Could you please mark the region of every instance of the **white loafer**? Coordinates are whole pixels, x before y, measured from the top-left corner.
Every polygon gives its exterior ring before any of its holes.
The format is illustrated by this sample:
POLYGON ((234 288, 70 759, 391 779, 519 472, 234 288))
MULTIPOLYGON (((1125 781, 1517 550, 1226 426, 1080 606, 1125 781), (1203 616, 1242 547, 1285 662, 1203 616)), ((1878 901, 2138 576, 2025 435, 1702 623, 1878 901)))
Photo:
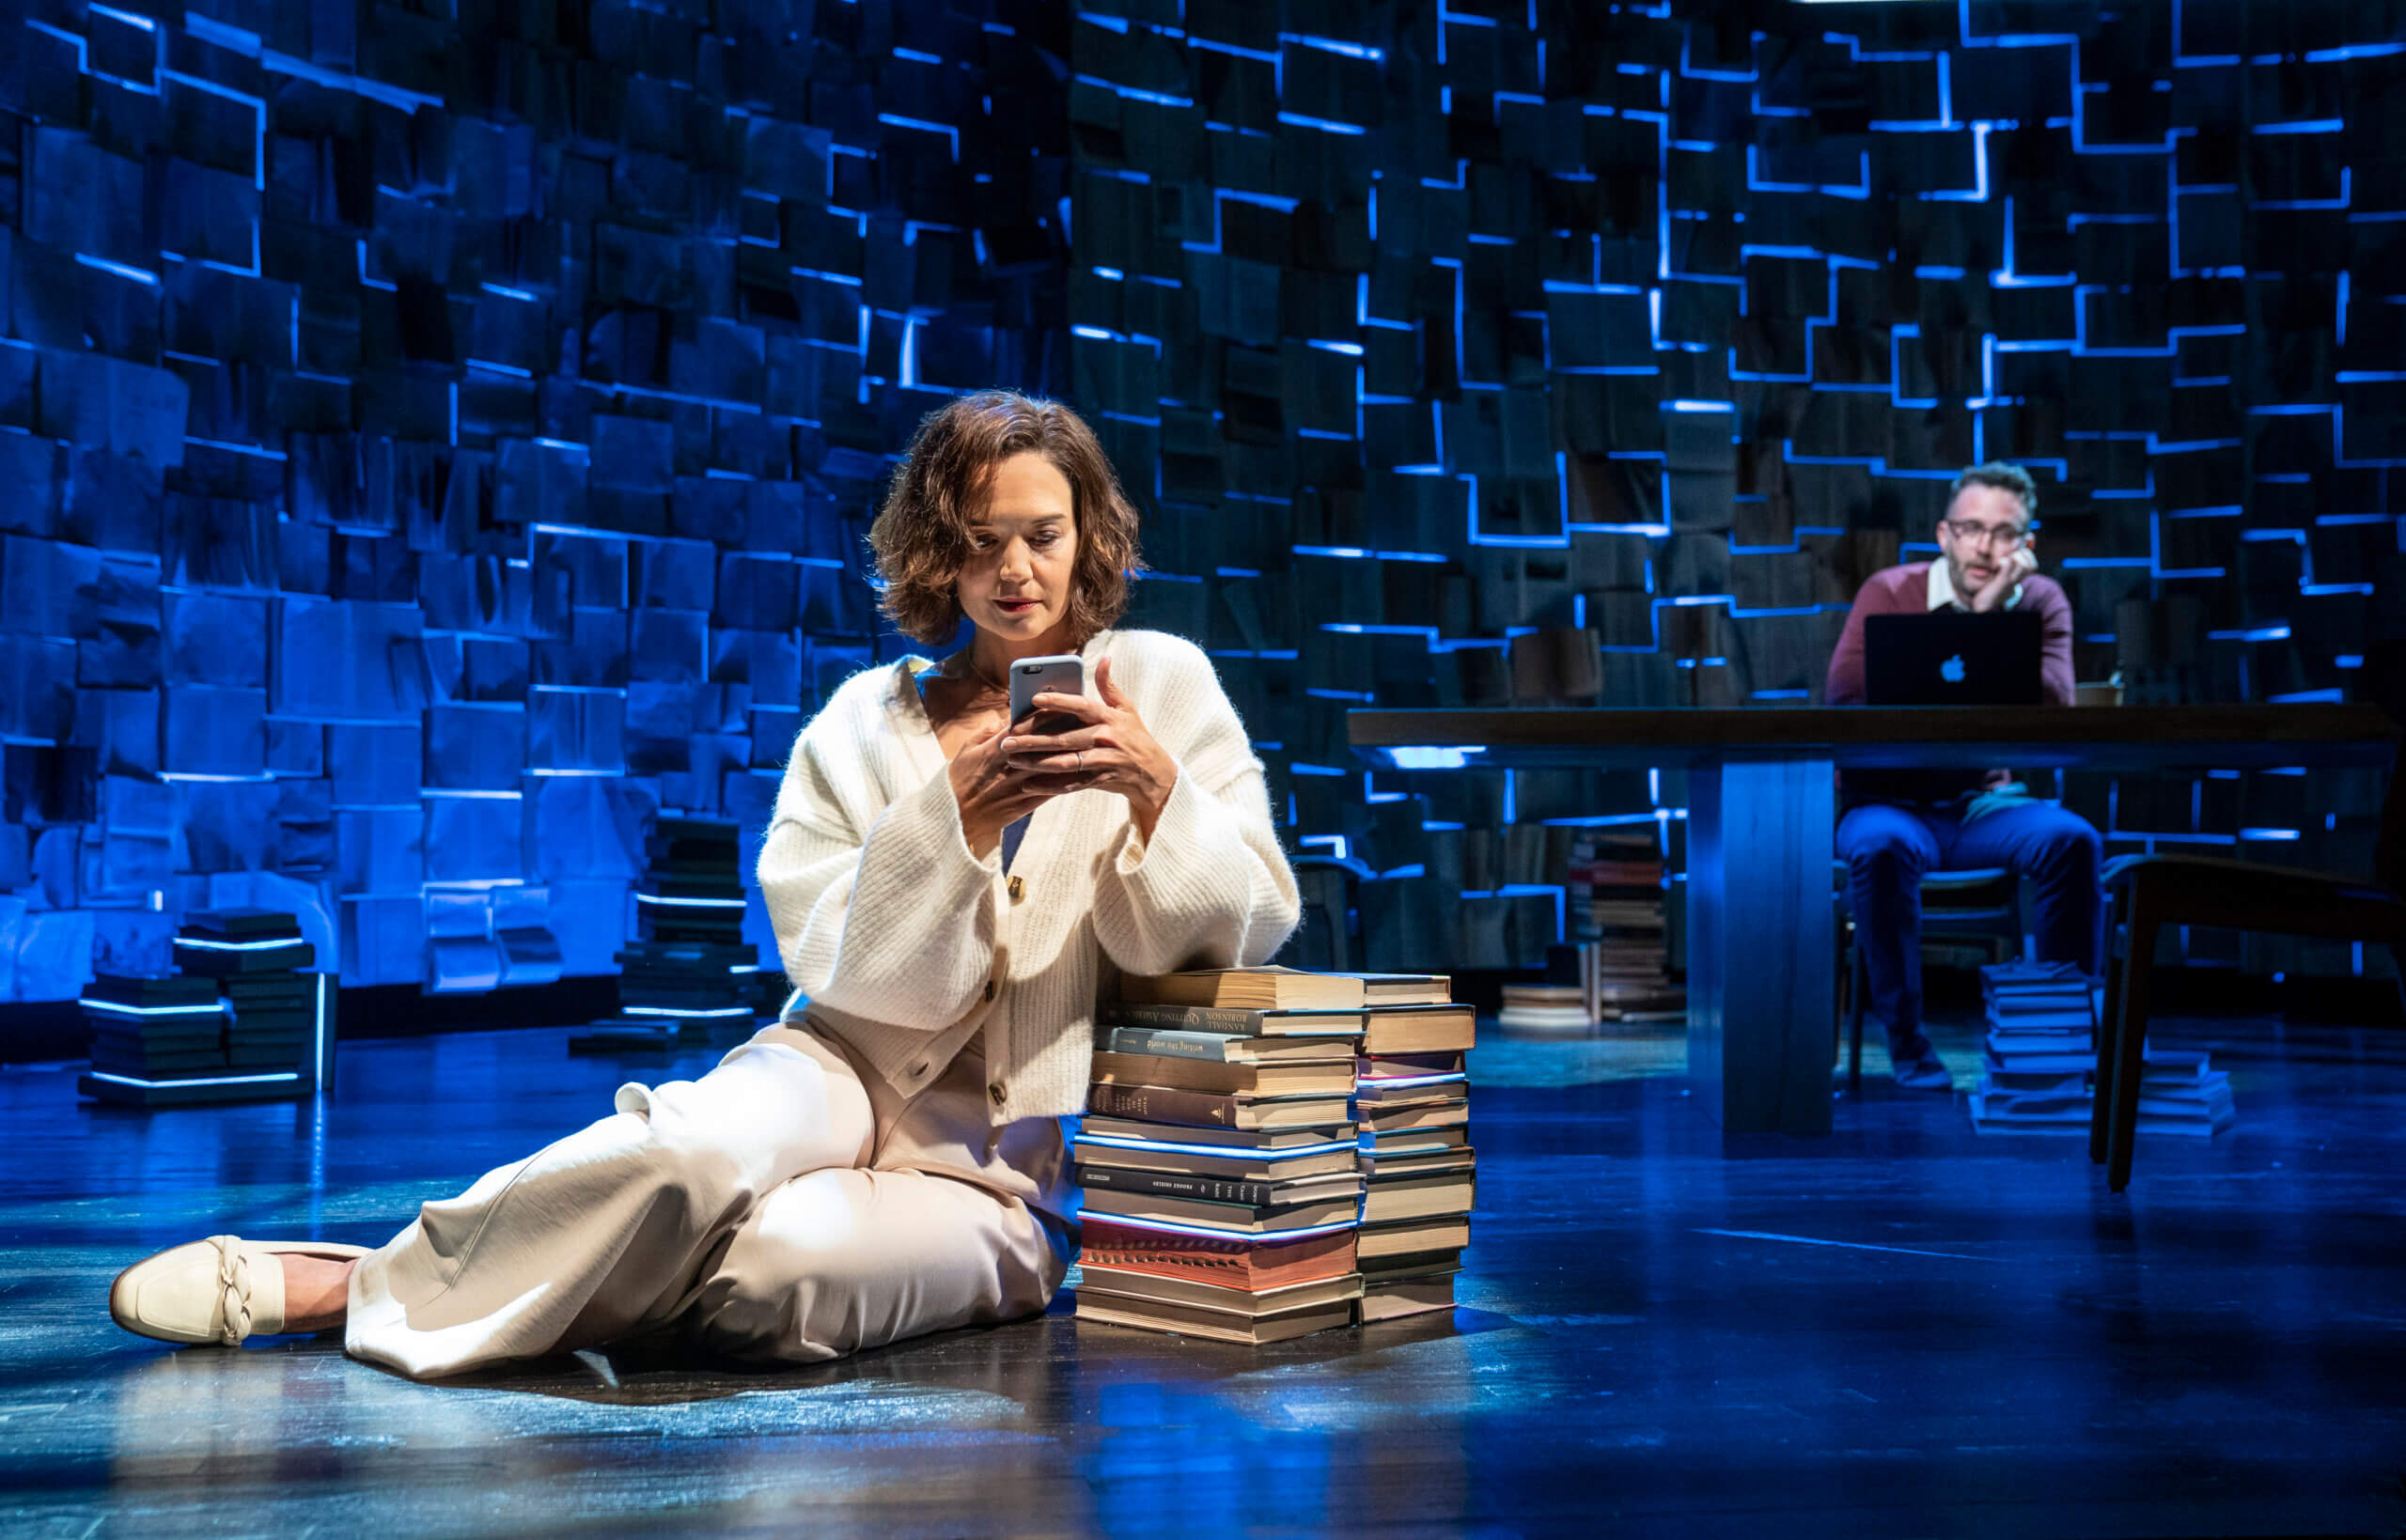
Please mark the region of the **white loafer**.
POLYGON ((117 1325, 137 1334, 171 1343, 239 1345, 249 1335, 285 1331, 285 1295, 281 1255, 295 1254, 336 1260, 357 1259, 369 1249, 335 1243, 246 1241, 232 1236, 216 1236, 155 1253, 119 1273, 110 1290, 110 1309, 117 1325))

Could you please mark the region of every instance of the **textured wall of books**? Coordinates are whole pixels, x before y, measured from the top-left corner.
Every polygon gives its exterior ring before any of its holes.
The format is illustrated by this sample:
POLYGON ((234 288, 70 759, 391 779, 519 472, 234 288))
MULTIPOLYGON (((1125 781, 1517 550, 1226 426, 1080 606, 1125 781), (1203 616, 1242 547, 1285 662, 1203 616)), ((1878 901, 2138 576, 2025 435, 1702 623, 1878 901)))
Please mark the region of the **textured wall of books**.
MULTIPOLYGON (((1073 381, 1154 516, 1140 614, 1210 646, 1291 797, 1302 844, 1361 857, 1368 967, 1536 965, 1555 917, 1518 896, 1566 882, 1560 819, 1647 817, 1683 803, 1677 777, 1431 771, 1365 777, 1342 742, 1341 713, 1354 704, 1776 704, 1812 699, 1847 603, 1865 573, 1927 553, 1951 474, 1982 458, 2015 459, 2040 483, 2041 554, 2074 599, 2081 679, 2120 678, 2133 700, 2347 698, 2406 632, 2398 516, 2406 439, 2406 61, 2397 4, 1775 7, 1491 0, 1398 5, 1086 0, 1072 39, 1073 381)), ((2075 776, 2061 790, 2124 851, 2164 844, 2342 868, 2364 861, 2379 789, 2372 776, 2075 776)), ((2193 932, 2166 945, 2263 971, 2387 967, 2341 946, 2193 932)))
POLYGON ((615 971, 655 811, 762 824, 788 746, 824 691, 880 649, 860 543, 888 454, 945 394, 997 382, 1062 392, 1067 17, 1024 0, 731 0, 482 7, 208 0, 169 6, 0 5, 0 999, 72 999, 92 974, 164 971, 180 915, 250 904, 295 912, 342 982, 473 988, 615 971))
MULTIPOLYGON (((2041 480, 2044 553, 2075 599, 2082 674, 2152 698, 2306 699, 2352 692, 2399 633, 2398 476, 2406 444, 2406 68, 2395 3, 2285 5, 1617 8, 1578 0, 1325 3, 726 0, 486 9, 210 0, 188 8, 9 6, 0 28, 0 999, 71 999, 91 972, 164 969, 179 916, 211 906, 291 910, 345 981, 461 988, 612 971, 654 809, 758 823, 792 730, 828 684, 880 651, 857 542, 885 456, 943 393, 997 381, 1058 391, 1099 416, 1152 522, 1137 617, 1205 641, 1261 740, 1303 846, 1361 858, 1375 967, 1535 965, 1562 932, 1568 820, 1676 813, 1677 776, 1415 772, 1365 780, 1341 741, 1348 706, 1519 700, 1777 702, 1810 698, 1841 609, 1863 572, 1921 550, 1947 473, 1978 455, 2018 458, 2041 480)), ((2066 784, 2119 850, 2173 842, 2341 866, 2357 858, 2377 791, 2368 776, 2207 775, 2066 784)), ((2192 932, 2166 944, 2261 968, 2347 970, 2347 949, 2192 932)))

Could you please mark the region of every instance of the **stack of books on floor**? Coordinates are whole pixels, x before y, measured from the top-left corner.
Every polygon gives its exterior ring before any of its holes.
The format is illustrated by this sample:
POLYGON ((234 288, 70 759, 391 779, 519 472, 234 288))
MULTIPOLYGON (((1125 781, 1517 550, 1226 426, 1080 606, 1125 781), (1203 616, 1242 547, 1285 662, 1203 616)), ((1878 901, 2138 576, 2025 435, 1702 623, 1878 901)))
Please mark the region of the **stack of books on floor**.
POLYGON ((1088 1110, 1073 1143, 1083 1195, 1084 1245, 1075 1314, 1083 1319, 1242 1343, 1269 1343, 1351 1323, 1363 1287, 1354 1247, 1364 1184, 1349 1107, 1367 1019, 1362 978, 1261 967, 1123 979, 1119 999, 1101 1012, 1088 1110))
POLYGON ((1592 1019, 1607 1022, 1675 1021, 1685 1019, 1685 988, 1669 972, 1664 871, 1656 825, 1649 823, 1588 831, 1573 847, 1566 875, 1567 917, 1581 950, 1580 979, 1592 1019))
MULTIPOLYGON (((213 977, 169 974, 141 975, 101 973, 84 989, 79 1003, 92 1032, 91 1072, 80 1081, 81 1093, 102 1100, 138 1106, 151 1105, 148 1092, 180 1081, 222 1082, 227 1072, 225 1042, 226 1010, 213 977)), ((212 1085, 185 1086, 190 1100, 217 1099, 204 1095, 212 1085)))
POLYGON ((1468 1138, 1469 1091, 1466 1056, 1475 1044, 1476 1018, 1471 1006, 1451 1001, 1450 979, 1441 974, 1364 974, 1366 1021, 1353 1105, 1365 1189, 1357 1252, 1364 1283, 1356 1318, 1365 1323, 1451 1308, 1475 1196, 1475 1154, 1468 1138))
POLYGON ((2016 961, 1981 968, 1983 996, 1988 1026, 1984 1072, 1969 1101, 1976 1131, 2086 1134, 2090 1124, 2092 1097, 2089 1077, 2095 1062, 2095 1017, 2090 980, 2077 965, 2016 961))
POLYGON ((94 1070, 80 1082, 82 1093, 105 1101, 149 1108, 243 1100, 300 1099, 314 1088, 333 1025, 326 1013, 333 992, 320 974, 307 971, 317 958, 293 913, 254 909, 192 911, 172 941, 180 974, 137 979, 103 976, 85 995, 86 1014, 96 1021, 94 1070), (96 1029, 103 1018, 121 1023, 104 1038, 96 1029), (141 1037, 140 1070, 131 1037, 141 1037), (142 1023, 130 1034, 121 1022, 142 1023))
POLYGON ((2212 1069, 2208 1050, 2144 1048, 2144 1063, 2137 1110, 2138 1132, 2211 1137, 2229 1127, 2235 1118, 2235 1106, 2228 1081, 2228 1071, 2212 1069))
POLYGON ((1598 1021, 1590 989, 1582 984, 1505 984, 1501 989, 1501 1007, 1496 1020, 1507 1031, 1581 1034, 1594 1027, 1598 1021))
POLYGON ((227 1046, 228 1070, 236 1074, 301 1069, 308 1056, 315 1019, 318 975, 302 972, 316 962, 314 946, 305 941, 296 915, 287 912, 246 909, 193 912, 180 928, 174 945, 179 967, 185 972, 214 974, 230 1008, 227 1046))
POLYGON ((635 895, 641 936, 614 956, 620 968, 618 1016, 593 1023, 570 1041, 571 1049, 674 1045, 683 1034, 733 1024, 748 1027, 757 1018, 758 953, 742 935, 746 899, 741 868, 737 825, 730 821, 663 816, 647 843, 647 871, 635 895))

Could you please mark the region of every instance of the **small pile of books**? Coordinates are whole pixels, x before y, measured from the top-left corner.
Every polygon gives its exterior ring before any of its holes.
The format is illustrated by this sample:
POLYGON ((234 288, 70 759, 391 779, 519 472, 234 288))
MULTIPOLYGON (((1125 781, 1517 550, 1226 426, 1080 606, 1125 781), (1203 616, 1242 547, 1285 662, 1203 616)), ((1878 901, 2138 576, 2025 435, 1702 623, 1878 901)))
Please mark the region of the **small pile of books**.
POLYGON ((2226 1070, 2212 1069, 2208 1050, 2147 1048, 2143 1049, 2144 1062, 2137 1106, 2137 1131, 2144 1133, 2173 1134, 2210 1138, 2230 1126, 2236 1115, 2226 1070))
POLYGON ((1580 976, 1591 1021, 1626 1022, 1679 1020, 1685 1017, 1685 992, 1668 970, 1668 917, 1658 828, 1650 823, 1589 830, 1573 845, 1566 873, 1566 901, 1572 938, 1581 944, 1580 976))
POLYGON ((1469 1093, 1466 1055, 1475 1044, 1476 1019, 1471 1005, 1452 1002, 1449 978, 1436 974, 1364 974, 1367 1019, 1353 1106, 1366 1188, 1357 1252, 1365 1287, 1356 1314, 1364 1323, 1451 1308, 1475 1196, 1475 1153, 1468 1140, 1469 1093))
POLYGON ((1085 1194, 1078 1318, 1244 1343, 1269 1343, 1350 1323, 1363 1288, 1354 1248, 1363 1185, 1349 1107, 1365 1020, 1364 986, 1357 977, 1267 968, 1198 972, 1123 980, 1119 1000, 1101 1011, 1089 1110, 1072 1144, 1085 1194))
POLYGON ((619 968, 619 1016, 594 1023, 570 1047, 673 1044, 685 1030, 752 1021, 757 1017, 758 954, 742 935, 747 901, 742 876, 737 826, 731 821, 663 816, 647 842, 647 872, 635 894, 641 936, 614 955, 619 968))
POLYGON ((1507 984, 1502 987, 1498 1024, 1508 1031, 1583 1033, 1598 1024, 1590 989, 1583 984, 1507 984))
POLYGON ((220 1078, 226 1074, 226 1010, 214 978, 174 974, 136 975, 100 973, 84 990, 78 1003, 92 1032, 92 1074, 85 1079, 85 1093, 111 1100, 132 1100, 122 1093, 178 1081, 220 1078))
POLYGON ((1975 1128, 1981 1132, 2086 1133, 2091 1120, 2092 1093, 2088 1082, 2095 1057, 2095 1020, 2092 990, 2086 973, 2073 963, 2043 964, 2018 960, 1981 968, 1983 995, 1988 1025, 1984 1071, 1970 1101, 1975 1128))
POLYGON ((317 957, 292 913, 251 909, 192 911, 173 940, 177 975, 102 975, 82 997, 86 1015, 95 1025, 92 1072, 78 1081, 81 1094, 117 1104, 154 1108, 216 1102, 298 1099, 310 1094, 331 1066, 334 991, 326 975, 307 971, 317 957))
POLYGON ((302 972, 316 960, 314 947, 305 940, 295 914, 253 909, 193 911, 180 928, 173 946, 181 972, 213 975, 231 1010, 227 1037, 227 1066, 234 1073, 299 1069, 309 1056, 316 1018, 319 975, 302 972))
POLYGON ((1076 1311, 1080 1318, 1251 1343, 1451 1307, 1475 1191, 1465 1059, 1476 1034, 1473 1009, 1451 1001, 1449 980, 1435 974, 1316 974, 1263 967, 1123 979, 1120 999, 1102 1010, 1089 1110, 1073 1143, 1084 1198, 1085 1248, 1076 1311))

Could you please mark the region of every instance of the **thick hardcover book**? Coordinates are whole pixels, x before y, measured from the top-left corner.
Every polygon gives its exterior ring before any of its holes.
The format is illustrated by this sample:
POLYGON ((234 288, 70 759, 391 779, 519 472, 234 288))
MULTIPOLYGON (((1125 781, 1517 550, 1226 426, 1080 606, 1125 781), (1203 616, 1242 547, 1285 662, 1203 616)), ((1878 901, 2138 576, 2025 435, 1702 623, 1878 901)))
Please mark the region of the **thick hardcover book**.
POLYGON ((1076 1181, 1090 1190, 1181 1198, 1262 1208, 1358 1193, 1362 1188, 1359 1176, 1351 1172, 1329 1174, 1320 1177, 1273 1180, 1224 1179, 1192 1174, 1080 1163, 1076 1168, 1076 1181))
POLYGON ((1391 1177, 1383 1175, 1367 1185, 1362 1215, 1366 1222, 1383 1222, 1471 1212, 1475 1205, 1475 1180, 1469 1169, 1391 1177))
POLYGON ((218 997, 217 980, 204 976, 170 975, 129 975, 102 972, 84 988, 80 998, 86 1002, 98 1001, 133 1007, 213 1004, 218 997))
POLYGON ((1090 1086, 1089 1111, 1101 1115, 1211 1128, 1262 1129, 1336 1126, 1347 1122, 1347 1099, 1342 1097, 1278 1098, 1260 1098, 1144 1085, 1099 1083, 1090 1086))
POLYGON ((95 1043, 90 1054, 92 1068, 148 1079, 167 1078, 180 1074, 204 1074, 213 1069, 222 1069, 227 1061, 223 1050, 211 1049, 177 1052, 125 1050, 95 1043))
POLYGON ((294 1076, 261 1081, 214 1076, 188 1081, 165 1077, 154 1084, 130 1085, 98 1072, 78 1077, 78 1095, 105 1102, 151 1109, 167 1107, 244 1102, 300 1100, 310 1095, 309 1083, 294 1076))
POLYGON ((1127 975, 1120 981, 1123 1001, 1235 1007, 1259 1010, 1304 1008, 1345 1009, 1360 1007, 1366 1001, 1363 979, 1353 975, 1313 973, 1274 967, 1196 971, 1156 976, 1127 975))
POLYGON ((1084 1220, 1081 1259, 1086 1264, 1186 1278, 1240 1289, 1260 1291, 1317 1279, 1343 1276, 1356 1271, 1355 1231, 1350 1228, 1290 1239, 1195 1235, 1118 1223, 1099 1216, 1084 1220))
POLYGON ((180 928, 188 933, 228 939, 256 939, 282 934, 300 935, 297 917, 289 911, 237 908, 233 909, 192 910, 186 914, 180 928))
POLYGON ((1351 1055, 1353 1043, 1346 1036, 1251 1037, 1207 1032, 1133 1026, 1109 1026, 1101 1034, 1097 1048, 1115 1054, 1140 1054, 1219 1064, 1282 1064, 1336 1060, 1351 1055))
POLYGON ((2053 1072, 2070 1073, 2094 1068, 2094 1050, 2068 1051, 2042 1051, 1998 1053, 1992 1042, 1985 1062, 1991 1072, 2027 1074, 2053 1072))
POLYGON ((1360 1275, 1347 1274, 1258 1292, 1148 1272, 1100 1266, 1089 1260, 1083 1260, 1080 1289, 1140 1299, 1219 1309, 1240 1314, 1267 1314, 1359 1297, 1364 1286, 1360 1275))
POLYGON ((1357 1066, 1357 1074, 1365 1081, 1396 1077, 1441 1074, 1462 1074, 1466 1069, 1465 1054, 1460 1051, 1362 1056, 1357 1066))
POLYGON ((1457 1270, 1394 1279, 1367 1288, 1355 1304, 1357 1321, 1364 1325, 1452 1309, 1455 1303, 1455 1274, 1457 1270))
POLYGON ((1457 1097, 1442 1101, 1407 1103, 1399 1106, 1361 1105, 1358 1112, 1359 1125, 1375 1132, 1445 1128, 1466 1125, 1468 1116, 1467 1097, 1457 1097))
POLYGON ((1428 1004, 1380 1007, 1369 1010, 1365 1031, 1365 1052, 1371 1055, 1428 1053, 1466 1051, 1475 1046, 1476 1016, 1470 1005, 1428 1004))
POLYGON ((1346 1300, 1270 1314, 1246 1314, 1127 1298, 1098 1290, 1080 1289, 1074 1313, 1077 1319, 1247 1345, 1268 1344, 1352 1324, 1353 1301, 1346 1300))
POLYGON ((1437 1149, 1407 1154, 1385 1154, 1370 1149, 1361 1151, 1358 1158, 1361 1170, 1367 1177, 1383 1177, 1473 1168, 1476 1162, 1475 1153, 1468 1145, 1455 1145, 1437 1149))
POLYGON ((1421 1154, 1450 1149, 1466 1149, 1468 1144, 1467 1129, 1459 1126, 1443 1126, 1434 1128, 1388 1130, 1365 1130, 1358 1141, 1365 1157, 1374 1154, 1381 1157, 1421 1154))
POLYGON ((1144 1085, 1258 1097, 1344 1096, 1354 1090, 1354 1061, 1350 1054, 1332 1060, 1287 1064, 1223 1063, 1164 1056, 1098 1052, 1092 1055, 1092 1077, 1098 1082, 1144 1085))
POLYGON ((123 1051, 175 1052, 214 1048, 222 1044, 227 1019, 222 1013, 147 1019, 118 1018, 87 1018, 94 1029, 93 1043, 110 1045, 123 1051))
POLYGON ((1075 1180, 1089 1190, 1115 1189, 1137 1193, 1174 1196, 1250 1206, 1266 1206, 1273 1201, 1272 1195, 1277 1184, 1259 1181, 1222 1180, 1081 1164, 1076 1168, 1075 1180))
POLYGON ((1363 1260, 1361 1267, 1365 1283, 1369 1283, 1414 1276, 1455 1272, 1461 1267, 1461 1250, 1456 1248, 1393 1253, 1363 1260))
POLYGON ((176 938, 175 957, 180 967, 189 973, 222 976, 308 968, 316 962, 314 946, 304 941, 254 951, 225 951, 195 946, 184 937, 176 938))
POLYGON ((1438 1250, 1459 1250, 1468 1245, 1469 1222, 1466 1215, 1453 1214, 1364 1225, 1358 1232, 1358 1257, 1366 1260, 1438 1250))
POLYGON ((1373 1005, 1393 1004, 1397 1005, 1449 1003, 1451 999, 1449 975, 1429 973, 1359 972, 1348 975, 1360 981, 1364 988, 1366 1003, 1373 1005))
POLYGON ((1101 1016, 1106 1025, 1191 1034, 1208 1034, 1241 1038, 1272 1037, 1310 1037, 1330 1039, 1332 1052, 1358 1038, 1367 1023, 1362 1010, 1285 1010, 1123 1001, 1105 1005, 1101 1016))
POLYGON ((240 1002, 257 1002, 309 998, 316 988, 316 975, 280 969, 237 974, 209 981, 222 985, 227 998, 240 1002))
POLYGON ((1385 1108, 1458 1099, 1467 1092, 1467 1077, 1462 1071, 1450 1074, 1421 1076, 1394 1076, 1358 1081, 1356 1095, 1362 1103, 1385 1108))
POLYGON ((1232 1236, 1272 1237, 1340 1224, 1351 1227, 1357 1221, 1360 1199, 1352 1192, 1335 1198, 1271 1206, 1244 1206, 1097 1189, 1085 1193, 1084 1213, 1089 1218, 1111 1218, 1195 1226, 1232 1236))
POLYGON ((1099 1114, 1082 1120, 1079 1139, 1103 1139, 1148 1143, 1202 1144, 1228 1157, 1277 1160, 1300 1151, 1321 1153, 1336 1143, 1353 1144, 1357 1131, 1349 1124, 1265 1130, 1243 1130, 1189 1126, 1163 1127, 1149 1121, 1099 1114))
MULTIPOLYGON (((1202 1146, 1136 1147, 1106 1139, 1092 1138, 1083 1129, 1072 1141, 1078 1160, 1085 1166, 1236 1182, 1281 1183, 1320 1176, 1357 1174, 1366 1156, 1354 1147, 1350 1137, 1340 1148, 1305 1149, 1301 1153, 1249 1152, 1242 1149, 1208 1153, 1202 1146)), ((1176 1136, 1190 1130, 1175 1128, 1166 1131, 1176 1136)))

